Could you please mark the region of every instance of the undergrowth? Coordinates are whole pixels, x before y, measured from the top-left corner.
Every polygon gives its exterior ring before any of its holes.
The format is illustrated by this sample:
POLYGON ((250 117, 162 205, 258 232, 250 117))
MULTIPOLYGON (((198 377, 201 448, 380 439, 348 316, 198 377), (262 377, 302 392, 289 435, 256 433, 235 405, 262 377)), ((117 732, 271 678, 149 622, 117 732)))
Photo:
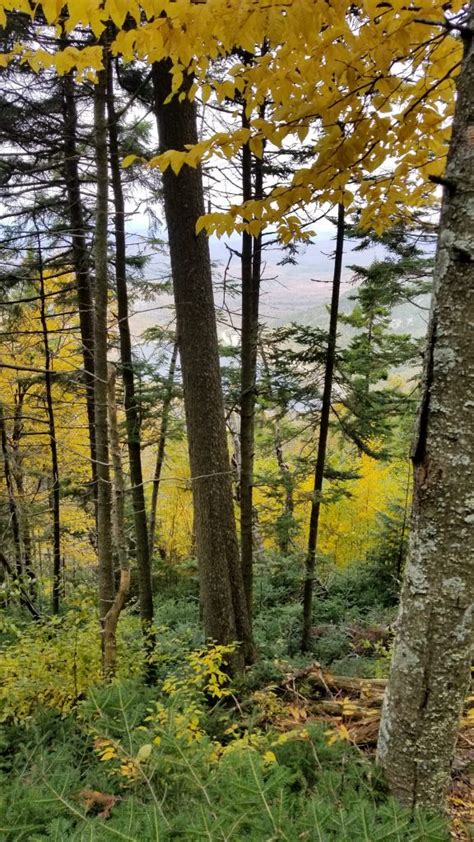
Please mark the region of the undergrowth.
POLYGON ((151 840, 206 839, 215 842, 268 842, 301 840, 333 842, 404 842, 448 840, 444 820, 422 814, 410 815, 389 798, 370 759, 346 740, 343 729, 292 721, 292 709, 275 687, 290 668, 315 660, 375 675, 388 660, 389 642, 379 642, 373 624, 386 622, 391 610, 390 600, 381 608, 374 570, 370 565, 355 572, 326 570, 317 597, 312 652, 303 658, 298 653, 301 582, 301 560, 274 559, 257 581, 255 630, 261 658, 240 682, 230 687, 225 669, 228 648, 202 645, 195 582, 169 589, 157 612, 156 681, 152 687, 143 686, 139 620, 133 602, 122 615, 119 626, 119 674, 109 686, 100 682, 96 608, 86 591, 80 592, 61 617, 34 624, 7 612, 3 620, 0 695, 0 839, 10 842, 49 840, 95 842, 118 839, 140 842, 151 840))
POLYGON ((51 710, 38 712, 26 730, 12 724, 2 726, 1 838, 8 842, 51 840, 93 840, 122 839, 138 842, 151 840, 202 839, 234 842, 302 839, 341 842, 389 840, 404 842, 448 840, 443 820, 418 814, 411 816, 388 797, 371 763, 347 743, 337 742, 329 746, 325 731, 314 726, 287 734, 271 730, 241 730, 231 707, 221 712, 221 739, 210 735, 209 721, 218 713, 209 706, 209 688, 186 685, 185 700, 175 689, 165 692, 130 681, 90 691, 75 713, 62 718, 51 710))

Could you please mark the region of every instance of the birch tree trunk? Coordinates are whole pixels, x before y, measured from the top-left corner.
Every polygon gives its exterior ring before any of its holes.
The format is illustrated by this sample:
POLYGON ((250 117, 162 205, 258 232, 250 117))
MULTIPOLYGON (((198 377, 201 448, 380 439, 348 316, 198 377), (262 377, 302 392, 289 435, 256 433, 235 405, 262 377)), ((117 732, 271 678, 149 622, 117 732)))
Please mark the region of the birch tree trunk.
POLYGON ((435 269, 432 310, 424 368, 424 384, 417 434, 413 450, 414 492, 411 541, 402 594, 393 661, 383 709, 377 755, 393 793, 407 806, 441 807, 449 780, 460 715, 468 683, 472 642, 472 611, 474 576, 474 431, 473 424, 474 394, 474 51, 473 46, 474 4, 471 0, 469 13, 470 31, 465 32, 465 54, 458 81, 458 95, 446 173, 435 269))

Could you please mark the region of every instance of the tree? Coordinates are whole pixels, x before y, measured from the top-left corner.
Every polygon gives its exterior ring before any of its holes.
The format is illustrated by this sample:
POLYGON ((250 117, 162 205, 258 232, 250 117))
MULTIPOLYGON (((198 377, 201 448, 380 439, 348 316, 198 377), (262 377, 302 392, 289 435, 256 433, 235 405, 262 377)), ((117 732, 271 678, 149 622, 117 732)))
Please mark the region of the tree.
POLYGON ((302 651, 308 651, 310 644, 312 619, 313 587, 320 512, 329 425, 334 370, 336 357, 336 346, 339 300, 342 271, 342 264, 344 240, 344 206, 340 202, 338 209, 337 230, 329 329, 328 334, 323 395, 322 395, 317 454, 314 478, 314 484, 308 538, 303 599, 303 616, 302 651))
POLYGON ((150 558, 153 557, 155 542, 158 498, 162 472, 165 458, 165 451, 167 439, 171 408, 174 391, 175 376, 178 353, 178 345, 175 339, 173 345, 167 378, 164 386, 165 388, 162 401, 161 410, 161 422, 153 480, 152 493, 150 509, 149 530, 148 528, 150 558))
MULTIPOLYGON (((242 287, 241 292, 242 313, 241 324, 241 382, 240 405, 240 510, 241 564, 248 611, 251 620, 253 609, 253 573, 254 513, 253 498, 257 364, 262 244, 261 234, 254 238, 249 231, 242 231, 241 274, 242 287)), ((259 158, 253 156, 249 143, 245 143, 242 149, 241 167, 242 171, 242 198, 245 203, 255 198, 261 199, 263 195, 263 163, 264 143, 259 158)), ((249 130, 251 124, 248 103, 244 100, 242 106, 242 127, 249 130)), ((260 115, 263 120, 265 109, 264 103, 260 108, 260 115)))
POLYGON ((51 491, 51 506, 53 522, 53 574, 52 603, 53 613, 59 613, 61 586, 61 539, 60 516, 60 490, 59 467, 55 417, 52 389, 51 357, 46 308, 44 271, 40 236, 38 232, 38 266, 40 297, 40 317, 43 337, 44 353, 45 385, 45 394, 48 420, 49 442, 51 457, 52 486, 51 491))
POLYGON ((64 125, 64 177, 67 194, 67 201, 71 231, 71 248, 77 294, 80 323, 89 432, 93 494, 95 501, 97 497, 97 473, 95 435, 94 378, 94 330, 92 285, 90 276, 91 260, 87 241, 85 215, 81 190, 79 167, 79 155, 77 147, 78 125, 75 88, 73 75, 71 71, 62 78, 62 109, 64 125))
POLYGON ((108 192, 109 180, 108 167, 106 103, 107 99, 106 67, 100 72, 95 91, 94 104, 94 131, 97 183, 95 242, 95 304, 94 313, 95 431, 97 466, 97 528, 99 571, 99 613, 102 630, 103 675, 109 676, 113 673, 115 665, 115 638, 114 629, 106 623, 114 601, 114 591, 112 541, 111 494, 109 459, 108 416, 107 316, 108 286, 107 234, 108 220, 108 192))
MULTIPOLYGON (((154 636, 152 631, 153 615, 153 599, 151 581, 151 573, 141 453, 140 416, 139 405, 135 391, 135 378, 133 365, 128 303, 125 216, 125 205, 120 162, 118 118, 115 107, 113 65, 107 54, 106 61, 107 83, 107 105, 109 148, 112 187, 115 210, 114 223, 115 249, 115 274, 117 298, 121 364, 124 389, 124 401, 128 451, 129 457, 139 589, 140 611, 147 651, 151 655, 154 645, 154 636)), ((153 672, 150 659, 147 668, 151 676, 153 672)))
POLYGON ((472 642, 472 609, 474 580, 473 497, 474 436, 472 422, 472 396, 474 389, 474 354, 472 325, 474 317, 474 234, 472 198, 474 191, 473 127, 474 123, 474 4, 472 0, 463 25, 464 57, 457 84, 458 93, 446 171, 435 267, 433 300, 424 368, 423 390, 413 451, 414 491, 412 529, 391 671, 383 709, 378 746, 378 760, 396 797, 411 807, 423 806, 438 809, 443 801, 449 777, 460 716, 468 683, 472 642))
POLYGON ((421 228, 411 229, 400 224, 378 236, 371 232, 362 232, 356 228, 348 235, 360 240, 354 251, 361 251, 372 245, 382 245, 387 253, 381 258, 374 259, 369 266, 353 265, 347 267, 354 272, 353 280, 357 283, 357 291, 351 296, 356 302, 351 314, 340 314, 340 325, 349 327, 351 333, 339 354, 338 381, 341 404, 338 420, 344 435, 354 442, 359 452, 365 452, 373 458, 388 458, 390 454, 390 443, 395 428, 399 430, 404 416, 411 421, 415 387, 409 391, 393 382, 393 373, 402 367, 417 367, 420 341, 406 333, 396 333, 392 326, 393 310, 397 305, 406 304, 423 308, 420 297, 431 290, 432 258, 422 251, 417 242, 426 242, 427 236, 421 228))
MULTIPOLYGON (((197 222, 204 212, 201 169, 184 166, 177 176, 169 168, 163 175, 163 189, 165 210, 168 232, 176 311, 177 333, 183 381, 189 455, 192 476, 196 549, 199 563, 201 598, 206 636, 223 644, 239 640, 242 645, 233 665, 237 667, 251 657, 253 648, 239 556, 233 507, 231 472, 227 444, 208 240, 204 233, 196 235, 197 222)), ((178 97, 170 97, 172 90, 172 68, 169 61, 153 64, 153 79, 156 115, 162 151, 181 149, 197 142, 196 116, 195 105, 185 96, 192 80, 185 77, 182 102, 178 97)))
POLYGON ((110 451, 113 468, 112 501, 112 521, 116 556, 119 562, 120 576, 119 586, 114 596, 113 602, 105 616, 104 623, 104 637, 110 652, 108 656, 113 665, 116 659, 116 632, 119 616, 125 604, 128 595, 130 584, 130 566, 127 549, 124 522, 124 495, 125 491, 120 449, 120 442, 117 417, 117 408, 115 388, 115 367, 109 363, 108 370, 108 406, 110 451))

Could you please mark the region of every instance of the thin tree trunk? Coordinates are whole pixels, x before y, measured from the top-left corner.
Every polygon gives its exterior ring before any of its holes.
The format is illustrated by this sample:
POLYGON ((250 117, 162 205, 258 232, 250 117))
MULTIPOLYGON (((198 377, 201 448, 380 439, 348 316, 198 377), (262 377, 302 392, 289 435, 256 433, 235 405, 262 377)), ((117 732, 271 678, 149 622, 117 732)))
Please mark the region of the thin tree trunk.
POLYGON ((41 616, 33 604, 28 593, 21 583, 21 579, 16 571, 12 567, 1 550, 0 553, 0 562, 4 570, 9 574, 12 579, 19 581, 20 601, 27 609, 35 620, 39 620, 41 616))
MULTIPOLYGON (((177 322, 177 329, 183 380, 190 463, 193 480, 194 518, 205 635, 223 645, 238 640, 242 645, 233 659, 231 668, 238 669, 245 658, 249 660, 253 654, 251 631, 241 571, 232 496, 231 472, 227 444, 208 238, 204 233, 196 234, 196 222, 204 212, 204 204, 201 169, 184 166, 177 176, 168 168, 163 175, 164 204, 168 230, 177 322)), ((196 114, 195 105, 186 98, 181 103, 176 96, 166 105, 166 100, 171 91, 170 62, 154 63, 152 72, 156 112, 161 150, 178 149, 197 142, 196 114)), ((188 76, 183 92, 191 81, 188 76)))
POLYGON ((30 527, 30 521, 26 499, 24 484, 24 475, 20 450, 20 443, 22 428, 23 405, 26 389, 20 382, 17 386, 16 395, 12 436, 12 447, 13 451, 12 470, 17 490, 19 504, 18 508, 20 517, 20 531, 23 548, 23 564, 24 570, 30 581, 30 589, 32 596, 36 597, 36 578, 32 563, 32 547, 30 527))
POLYGON ((164 462, 170 411, 173 397, 173 393, 175 374, 178 352, 178 345, 175 340, 172 353, 161 411, 161 424, 153 482, 149 526, 149 550, 150 558, 153 558, 155 540, 156 526, 157 504, 162 470, 164 462))
POLYGON ((113 470, 113 480, 111 488, 112 494, 112 516, 115 551, 118 561, 120 570, 129 568, 126 536, 125 529, 125 490, 117 415, 116 392, 116 374, 114 364, 108 363, 108 408, 110 453, 113 470))
POLYGON ((106 69, 99 72, 94 94, 94 136, 97 186, 95 240, 95 354, 94 358, 95 384, 95 422, 97 473, 97 503, 98 525, 97 531, 99 568, 99 609, 102 632, 102 660, 104 677, 109 677, 115 669, 115 639, 105 634, 107 614, 113 605, 114 595, 111 507, 111 489, 109 468, 107 372, 107 311, 108 289, 107 233, 108 219, 108 165, 106 108, 107 90, 106 69))
POLYGON ((120 582, 111 607, 106 614, 104 624, 104 635, 105 645, 112 663, 116 663, 116 632, 120 613, 125 605, 130 586, 130 567, 127 549, 124 522, 124 496, 125 492, 120 447, 120 441, 118 428, 115 383, 115 367, 109 363, 108 372, 108 404, 110 448, 114 476, 112 486, 112 516, 114 540, 120 571, 120 582))
MULTIPOLYGON (((154 645, 154 639, 152 631, 153 615, 153 601, 144 489, 141 456, 140 417, 139 405, 136 397, 129 320, 127 282, 125 218, 125 210, 119 153, 117 117, 115 111, 112 63, 108 59, 107 88, 107 104, 110 160, 113 194, 115 210, 114 225, 115 247, 115 271, 117 294, 121 365, 124 388, 124 399, 134 521, 139 593, 140 613, 147 649, 151 655, 154 645)), ((149 663, 148 670, 152 669, 149 663)))
POLYGON ((48 428, 51 459, 51 474, 52 478, 51 497, 51 505, 53 524, 53 576, 52 599, 52 610, 55 615, 59 612, 61 589, 61 539, 60 516, 60 494, 59 465, 56 435, 54 407, 52 391, 52 371, 46 310, 44 269, 40 236, 37 228, 38 252, 38 267, 40 290, 40 318, 43 334, 45 381, 45 392, 48 421, 48 428))
POLYGON ((318 444, 310 518, 307 553, 305 568, 305 577, 303 601, 303 618, 302 651, 306 651, 310 648, 313 601, 313 590, 321 501, 329 426, 334 368, 335 364, 337 329, 340 290, 344 239, 344 207, 341 202, 338 206, 337 232, 332 292, 324 384, 321 409, 318 444))
MULTIPOLYGON (((278 418, 273 422, 274 432, 274 447, 275 455, 282 480, 285 500, 284 505, 283 516, 290 522, 294 513, 294 485, 292 475, 284 458, 283 443, 278 418)), ((267 386, 271 398, 273 398, 273 391, 271 381, 270 371, 265 350, 262 342, 260 342, 260 353, 267 381, 267 386)), ((278 535, 278 547, 282 555, 287 555, 289 551, 289 530, 285 530, 283 533, 278 535)))
POLYGON ((90 274, 90 253, 86 238, 83 206, 80 186, 79 167, 79 155, 77 149, 77 117, 73 73, 67 73, 63 78, 64 160, 64 174, 66 186, 71 233, 72 256, 75 275, 86 393, 86 401, 91 459, 92 489, 95 502, 97 498, 97 482, 94 405, 94 325, 93 302, 90 274))
MULTIPOLYGON (((255 337, 253 304, 254 306, 252 259, 252 235, 244 231, 242 235, 241 276, 241 305, 242 309, 241 330, 241 384, 240 407, 240 528, 242 572, 249 616, 252 617, 253 565, 253 481, 255 382, 255 367, 253 363, 253 341, 255 337)), ((242 197, 244 202, 252 199, 252 157, 249 145, 245 144, 242 150, 242 197)), ((245 113, 246 102, 244 103, 242 125, 248 129, 249 123, 245 113)))
POLYGON ((447 165, 434 276, 434 289, 418 428, 413 450, 414 492, 411 539, 403 587, 392 666, 382 714, 377 756, 393 793, 405 804, 440 810, 445 797, 463 703, 468 685, 472 647, 472 611, 474 584, 474 430, 472 425, 474 385, 474 204, 474 0, 470 2, 464 34, 465 54, 457 85, 458 93, 447 165))
MULTIPOLYGON (((241 357, 241 393, 240 404, 241 424, 240 429, 241 451, 240 498, 241 565, 249 617, 252 616, 253 571, 253 484, 255 420, 257 352, 261 253, 261 240, 254 254, 254 246, 255 242, 249 233, 243 231, 241 267, 242 288, 241 357)), ((249 145, 245 144, 242 151, 242 194, 244 202, 253 198, 252 176, 252 155, 249 145)), ((244 102, 242 123, 244 128, 248 128, 249 122, 245 112, 246 105, 244 102)))
POLYGON ((10 518, 15 556, 15 570, 18 577, 22 576, 23 570, 18 512, 13 486, 9 451, 3 410, 3 406, 0 402, 0 437, 4 470, 4 474, 7 492, 10 518))

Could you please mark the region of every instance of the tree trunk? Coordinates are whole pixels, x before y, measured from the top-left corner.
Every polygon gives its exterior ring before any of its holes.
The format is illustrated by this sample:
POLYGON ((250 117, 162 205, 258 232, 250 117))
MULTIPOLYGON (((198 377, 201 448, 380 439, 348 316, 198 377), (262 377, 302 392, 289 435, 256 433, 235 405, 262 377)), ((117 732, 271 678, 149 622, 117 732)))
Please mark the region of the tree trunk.
MULTIPOLYGON (((204 233, 196 234, 196 222, 204 212, 204 204, 201 169, 184 166, 177 176, 168 167, 163 176, 164 205, 168 229, 177 323, 177 330, 183 379, 190 465, 193 482, 194 519, 205 635, 223 645, 239 639, 242 644, 230 667, 237 670, 253 653, 251 633, 240 564, 232 496, 231 472, 227 444, 208 238, 204 233)), ((178 149, 197 142, 196 116, 195 105, 186 98, 180 103, 176 95, 167 105, 166 100, 171 91, 170 62, 160 62, 153 65, 154 98, 161 150, 178 149)), ((184 84, 189 87, 189 77, 184 84)))
POLYGON ((307 651, 310 646, 311 635, 314 579, 321 501, 329 426, 330 411, 336 348, 337 328, 344 239, 344 206, 339 203, 338 210, 336 245, 332 292, 324 384, 319 429, 319 437, 315 470, 309 529, 307 554, 306 558, 303 603, 303 620, 302 651, 307 651))
POLYGON ((116 393, 116 379, 115 366, 109 362, 108 369, 108 401, 109 437, 111 461, 113 469, 113 480, 111 488, 112 496, 112 520, 115 551, 120 570, 129 568, 126 536, 125 531, 125 488, 123 472, 117 414, 116 393))
POLYGON ((149 526, 149 550, 150 560, 153 556, 155 540, 157 507, 158 496, 165 453, 170 411, 173 397, 173 391, 175 374, 178 352, 178 343, 175 341, 173 348, 163 401, 161 411, 161 423, 160 434, 158 444, 152 492, 149 526))
MULTIPOLYGON (((277 417, 273 423, 274 431, 274 450, 284 490, 284 503, 283 516, 289 525, 294 515, 294 481, 290 469, 285 461, 283 449, 283 441, 280 429, 280 425, 277 417)), ((270 371, 263 341, 260 341, 260 353, 267 382, 267 387, 270 397, 273 398, 273 392, 270 371)), ((279 550, 284 557, 288 554, 290 545, 290 530, 285 528, 277 537, 279 550)))
MULTIPOLYGON (((0 552, 0 563, 3 569, 12 579, 17 581, 18 583, 20 595, 20 603, 25 606, 35 620, 39 620, 41 617, 38 611, 33 604, 27 591, 23 586, 21 582, 21 578, 16 571, 12 567, 1 550, 0 552)), ((5 606, 8 605, 8 601, 5 606)))
POLYGON ((434 276, 434 289, 427 349, 424 364, 424 383, 417 435, 413 449, 414 485, 412 529, 391 672, 382 715, 378 747, 378 759, 394 794, 406 805, 440 809, 446 792, 462 707, 468 683, 472 642, 472 610, 474 579, 474 432, 472 423, 474 386, 474 49, 473 44, 474 4, 471 0, 469 14, 470 32, 465 29, 465 54, 458 81, 458 93, 446 173, 434 276))
POLYGON ((3 411, 3 406, 0 402, 0 437, 3 461, 5 482, 7 490, 8 502, 12 533, 15 557, 15 572, 18 577, 22 576, 23 570, 18 512, 13 486, 7 437, 3 411))
POLYGON ((38 266, 40 289, 40 319, 42 328, 45 364, 45 390, 51 460, 52 483, 51 492, 51 505, 53 524, 53 576, 52 599, 52 610, 55 615, 59 612, 61 589, 61 542, 60 519, 60 493, 59 468, 52 387, 51 354, 50 350, 46 310, 45 283, 40 233, 37 228, 38 250, 38 266))
POLYGON ((120 345, 121 368, 124 388, 124 400, 134 522, 135 540, 138 575, 140 613, 147 651, 151 654, 155 644, 151 628, 153 621, 153 601, 144 489, 141 456, 140 418, 139 405, 136 397, 129 320, 127 282, 125 216, 125 210, 119 153, 117 117, 115 111, 113 77, 112 65, 108 59, 107 86, 107 104, 110 162, 115 213, 114 222, 115 250, 115 269, 120 345))
POLYGON ((104 627, 104 647, 107 651, 112 664, 116 663, 116 632, 120 613, 125 605, 130 585, 130 567, 128 557, 124 524, 124 483, 120 447, 120 441, 118 428, 115 383, 115 367, 109 363, 108 372, 108 402, 109 424, 110 450, 113 468, 112 500, 113 500, 112 512, 113 530, 115 547, 120 569, 120 583, 112 605, 105 616, 104 627))
POLYGON ((21 540, 23 549, 23 568, 29 579, 29 586, 32 596, 36 597, 36 578, 32 563, 32 547, 30 527, 30 520, 24 485, 24 476, 20 446, 22 427, 23 404, 27 389, 23 384, 19 383, 16 388, 14 418, 12 437, 12 447, 13 453, 12 470, 17 490, 21 540))
POLYGON ((90 256, 86 238, 84 216, 79 173, 79 156, 77 150, 77 118, 73 74, 68 72, 63 78, 64 158, 64 174, 66 185, 71 233, 72 255, 76 286, 86 393, 86 402, 91 460, 92 490, 95 503, 97 496, 97 481, 94 406, 94 320, 90 273, 90 256))
POLYGON ((95 298, 94 319, 95 425, 97 468, 97 529, 99 572, 99 612, 102 631, 102 663, 104 676, 108 677, 113 673, 115 665, 115 640, 105 633, 107 614, 113 605, 114 593, 112 543, 111 498, 110 472, 109 468, 107 371, 107 311, 108 289, 107 235, 108 217, 108 164, 107 141, 106 100, 107 88, 106 69, 100 71, 94 93, 94 134, 97 187, 95 237, 95 298))
MULTIPOLYGON (((241 460, 240 483, 240 523, 242 572, 249 616, 252 617, 253 587, 253 481, 255 424, 256 381, 258 329, 260 275, 260 260, 254 262, 254 240, 249 233, 243 231, 242 238, 241 272, 242 288, 241 355, 240 438, 240 456, 241 460), (258 268, 258 275, 254 271, 254 267, 258 268)), ((252 155, 249 145, 245 144, 242 151, 242 196, 245 203, 253 198, 252 176, 252 155)), ((249 122, 245 113, 246 103, 244 103, 242 124, 244 128, 249 128, 249 122)), ((258 254, 260 255, 261 242, 258 254)))

